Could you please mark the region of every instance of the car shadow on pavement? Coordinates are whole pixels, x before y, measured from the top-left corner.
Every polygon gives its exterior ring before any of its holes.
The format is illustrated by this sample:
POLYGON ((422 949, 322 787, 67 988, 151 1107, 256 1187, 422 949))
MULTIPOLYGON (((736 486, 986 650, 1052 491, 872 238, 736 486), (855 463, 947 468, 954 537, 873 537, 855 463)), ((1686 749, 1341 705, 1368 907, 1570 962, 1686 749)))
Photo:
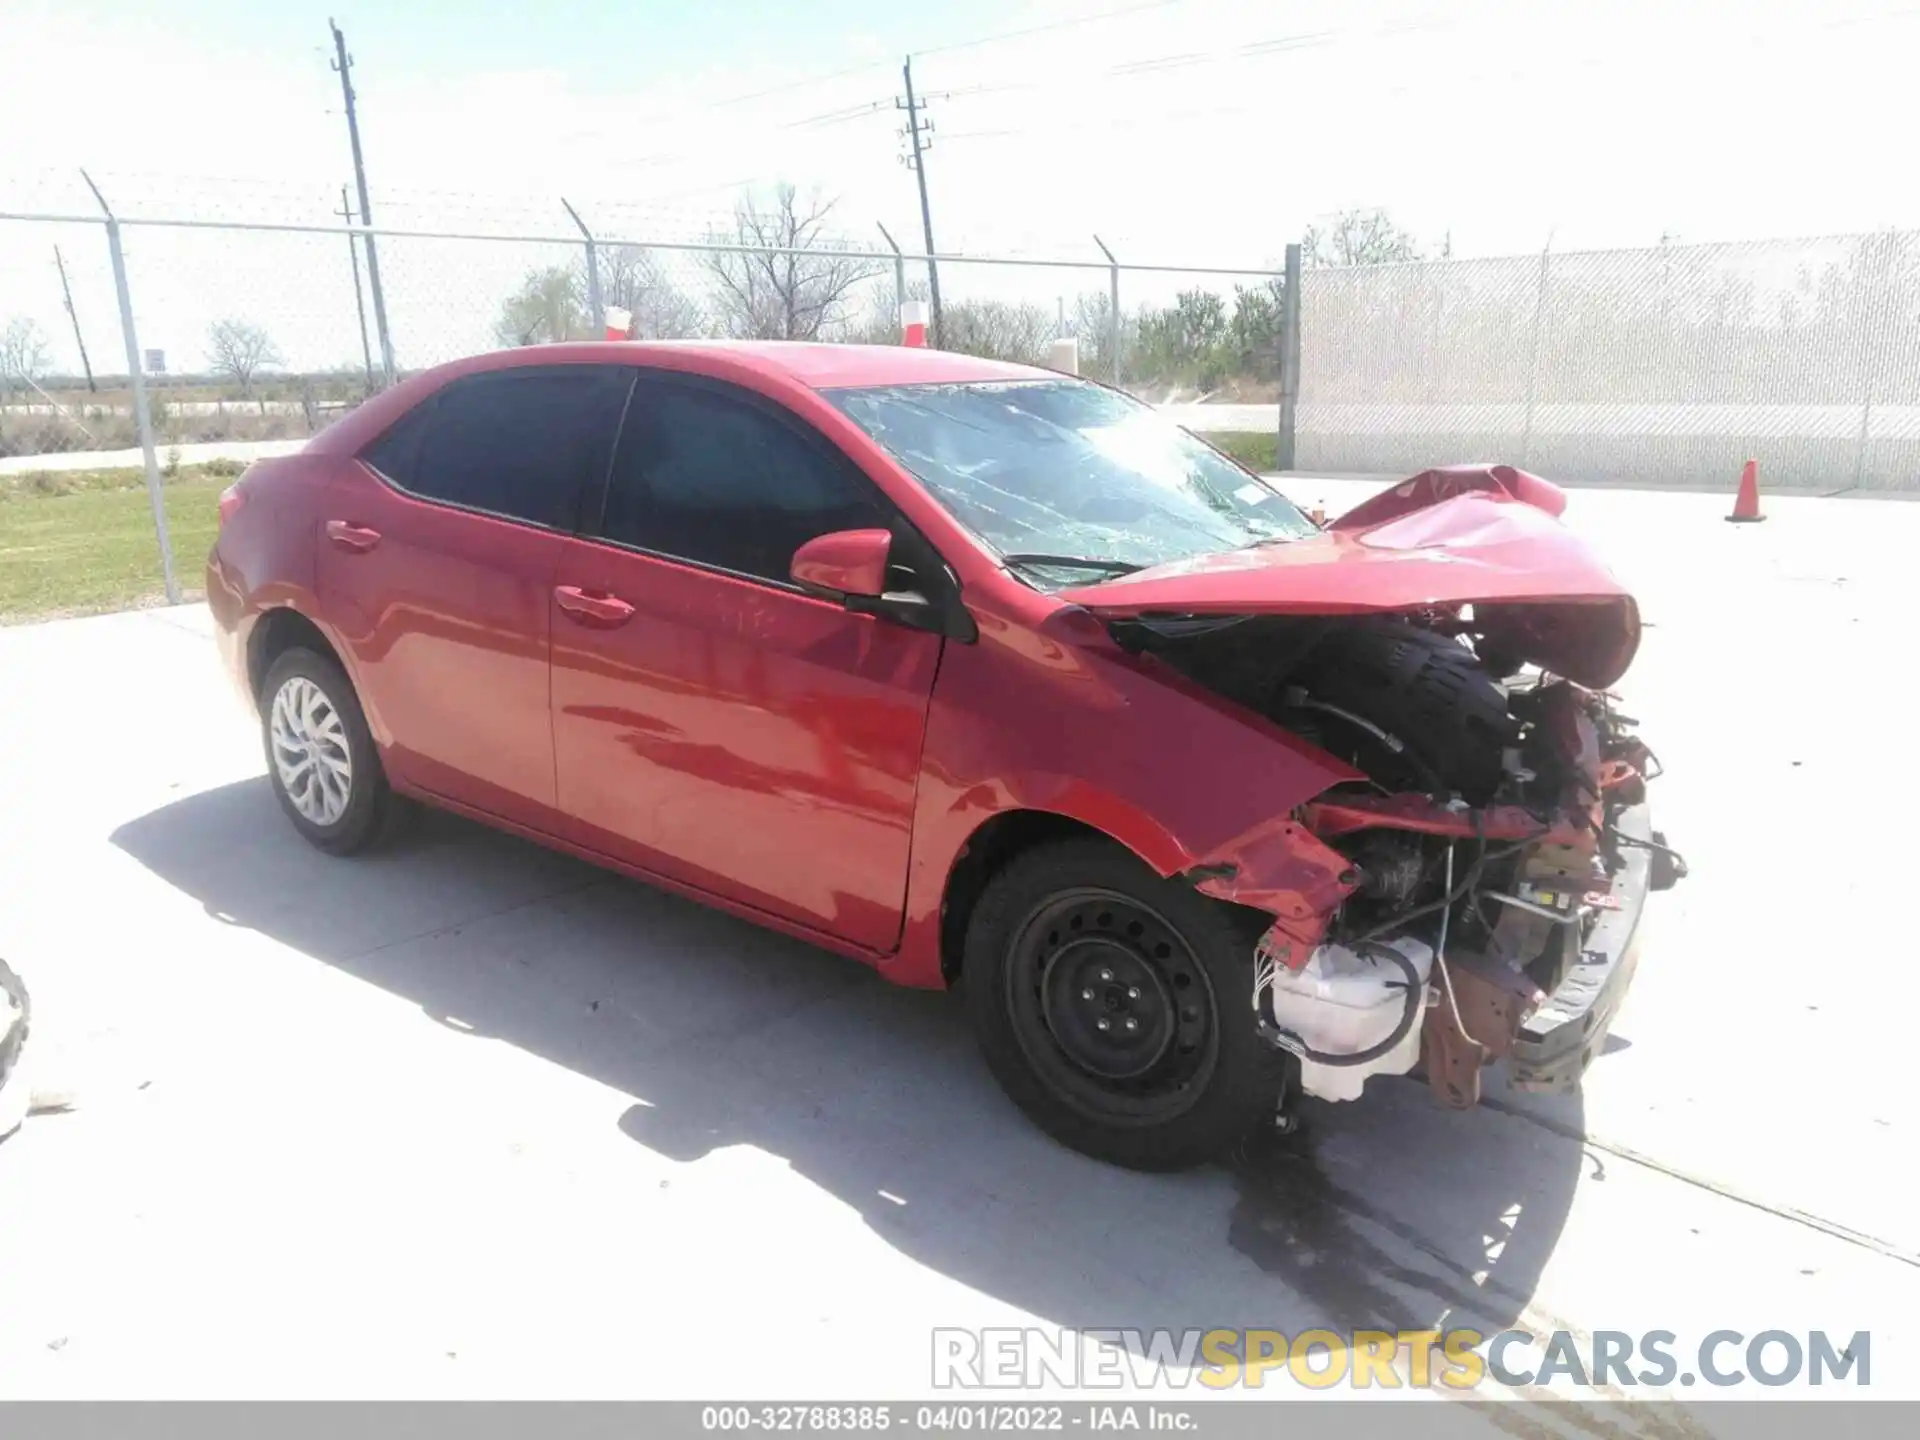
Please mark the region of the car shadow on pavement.
POLYGON ((414 1003, 436 1020, 570 1068, 632 1098, 619 1127, 635 1144, 688 1165, 728 1146, 755 1147, 856 1210, 875 1234, 917 1262, 1051 1323, 1082 1328, 1500 1329, 1520 1322, 1558 1239, 1583 1169, 1599 1162, 1568 1136, 1582 1133, 1577 1098, 1557 1106, 1552 1131, 1508 1110, 1444 1111, 1413 1081, 1376 1081, 1361 1104, 1311 1106, 1301 1138, 1257 1143, 1227 1165, 1175 1176, 1132 1175, 1065 1151, 1030 1126, 1000 1094, 973 1049, 961 1008, 948 996, 896 989, 855 963, 465 821, 430 812, 395 846, 346 862, 312 851, 284 821, 263 778, 196 793, 121 826, 112 842, 224 922, 249 928, 414 1003))

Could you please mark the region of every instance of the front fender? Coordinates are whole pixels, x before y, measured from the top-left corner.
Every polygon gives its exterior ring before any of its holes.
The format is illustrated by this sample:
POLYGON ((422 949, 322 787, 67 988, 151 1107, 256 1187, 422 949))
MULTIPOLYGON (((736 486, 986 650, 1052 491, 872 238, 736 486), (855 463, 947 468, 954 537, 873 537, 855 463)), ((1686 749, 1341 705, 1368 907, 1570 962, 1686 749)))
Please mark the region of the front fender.
POLYGON ((1296 808, 1334 784, 1364 777, 1298 737, 1190 682, 1159 660, 1121 650, 1098 620, 1078 608, 1058 607, 1032 624, 978 612, 979 643, 947 646, 932 698, 918 790, 901 947, 882 969, 899 984, 941 987, 940 919, 950 877, 971 837, 990 819, 1016 809, 1061 815, 1108 835, 1164 877, 1192 873, 1202 892, 1303 922, 1345 894, 1337 879, 1347 865, 1291 819, 1296 808))

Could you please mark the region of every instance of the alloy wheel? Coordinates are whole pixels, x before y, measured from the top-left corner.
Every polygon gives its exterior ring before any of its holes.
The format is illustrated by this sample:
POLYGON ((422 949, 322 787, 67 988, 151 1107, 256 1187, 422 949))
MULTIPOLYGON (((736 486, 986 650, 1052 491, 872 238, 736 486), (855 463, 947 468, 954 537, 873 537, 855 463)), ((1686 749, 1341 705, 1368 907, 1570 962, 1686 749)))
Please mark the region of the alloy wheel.
POLYGON ((352 794, 353 763, 345 725, 340 712, 321 688, 306 676, 294 675, 282 683, 270 706, 269 732, 277 781, 301 816, 317 826, 330 826, 341 820, 352 794))

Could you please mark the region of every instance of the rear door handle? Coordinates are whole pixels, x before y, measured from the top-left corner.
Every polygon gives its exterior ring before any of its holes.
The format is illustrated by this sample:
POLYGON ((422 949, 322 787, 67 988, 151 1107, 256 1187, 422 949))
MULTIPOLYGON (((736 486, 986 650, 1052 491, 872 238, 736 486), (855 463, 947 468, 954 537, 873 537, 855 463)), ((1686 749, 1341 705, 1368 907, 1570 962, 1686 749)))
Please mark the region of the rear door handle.
POLYGON ((331 520, 326 523, 326 534, 329 541, 341 549, 358 553, 369 551, 379 543, 381 537, 379 531, 340 520, 331 520))
POLYGON ((558 586, 554 592, 557 603, 564 612, 581 623, 605 626, 615 626, 625 623, 634 613, 634 607, 619 597, 604 593, 589 592, 574 586, 558 586))

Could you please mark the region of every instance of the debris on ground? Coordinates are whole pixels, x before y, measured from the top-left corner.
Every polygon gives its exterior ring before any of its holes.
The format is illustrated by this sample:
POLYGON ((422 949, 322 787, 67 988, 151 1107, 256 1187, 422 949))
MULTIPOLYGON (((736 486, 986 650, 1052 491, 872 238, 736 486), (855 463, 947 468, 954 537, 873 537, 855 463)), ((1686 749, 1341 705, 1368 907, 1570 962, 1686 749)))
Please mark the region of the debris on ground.
POLYGON ((31 1008, 26 988, 15 971, 4 960, 0 960, 0 1140, 10 1135, 27 1115, 30 1104, 30 1093, 21 1061, 30 1024, 31 1008))
POLYGON ((32 1088, 25 1059, 25 1046, 31 1023, 31 1003, 24 982, 12 967, 0 959, 0 1141, 9 1137, 29 1115, 64 1112, 73 1108, 75 1102, 71 1092, 32 1088))

